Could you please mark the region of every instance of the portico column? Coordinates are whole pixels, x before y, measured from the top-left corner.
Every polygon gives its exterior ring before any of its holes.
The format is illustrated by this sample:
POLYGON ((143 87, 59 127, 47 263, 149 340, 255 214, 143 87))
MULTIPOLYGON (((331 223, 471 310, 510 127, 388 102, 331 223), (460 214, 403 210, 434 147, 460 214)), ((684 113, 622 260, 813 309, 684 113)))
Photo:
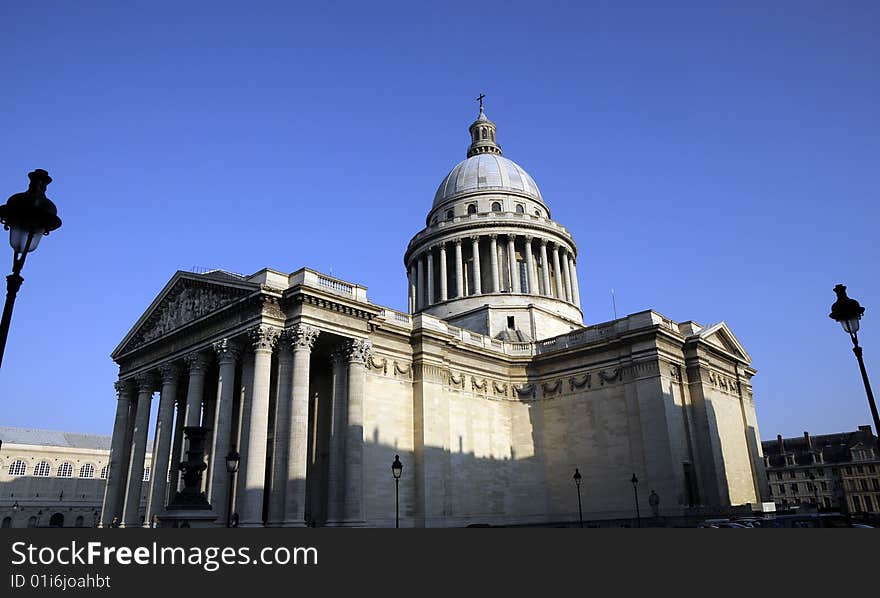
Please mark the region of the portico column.
POLYGON ((283 527, 303 527, 305 523, 306 485, 308 462, 308 428, 310 369, 310 358, 312 347, 320 332, 317 328, 303 324, 294 325, 290 333, 290 343, 293 350, 292 387, 290 397, 291 409, 290 424, 288 433, 286 486, 284 494, 285 505, 283 527))
POLYGON ((510 278, 511 290, 512 293, 519 293, 521 288, 519 280, 519 274, 516 261, 515 242, 515 235, 508 235, 508 261, 510 278))
POLYGON ((474 282, 473 285, 473 290, 472 294, 477 295, 482 294, 481 285, 481 276, 480 255, 479 244, 480 236, 471 237, 472 243, 472 264, 473 262, 472 270, 474 282))
POLYGON ((270 381, 272 353, 280 332, 277 328, 266 325, 258 325, 249 331, 250 340, 253 344, 254 354, 252 398, 249 411, 247 457, 245 464, 243 493, 238 496, 238 510, 240 518, 239 527, 260 527, 264 524, 262 516, 266 469, 267 437, 269 413, 270 381))
POLYGON ((240 346, 227 338, 214 343, 212 347, 217 355, 219 364, 219 372, 217 384, 216 404, 212 426, 214 431, 211 466, 212 472, 209 493, 209 501, 218 517, 215 523, 219 526, 225 526, 228 520, 227 510, 230 475, 226 469, 226 458, 230 451, 232 443, 232 422, 236 367, 240 354, 240 346))
POLYGON ((120 495, 124 493, 124 489, 126 485, 126 469, 127 464, 124 460, 124 448, 128 425, 129 408, 131 400, 131 394, 134 390, 131 381, 120 380, 115 383, 115 388, 118 395, 116 411, 111 441, 111 448, 108 459, 108 474, 102 506, 101 521, 101 527, 109 527, 115 517, 119 516, 120 506, 120 495))
POLYGON ((427 258, 427 301, 426 306, 431 306, 434 302, 434 275, 433 252, 433 247, 428 249, 427 258))
POLYGON ((461 245, 462 241, 461 239, 455 239, 455 251, 456 273, 456 297, 464 297, 464 287, 462 249, 461 245))
POLYGON ((207 356, 199 352, 196 352, 183 357, 189 369, 189 380, 188 384, 185 423, 185 426, 200 426, 201 407, 204 391, 205 376, 208 364, 207 356))
POLYGON ((364 393, 366 373, 365 364, 371 350, 371 342, 365 339, 355 339, 350 342, 348 353, 348 403, 345 448, 345 492, 343 508, 344 524, 350 526, 364 525, 363 465, 364 423, 364 393))
POLYGON ((343 510, 345 485, 344 474, 345 453, 344 455, 347 416, 346 409, 347 383, 347 353, 346 346, 337 346, 331 353, 332 397, 331 420, 329 428, 330 432, 330 437, 328 445, 328 470, 327 525, 338 525, 342 523, 344 516, 343 510))
POLYGON ((424 264, 424 256, 420 255, 417 260, 417 283, 416 306, 417 311, 421 310, 425 305, 425 297, 424 264))
POLYGON ((500 292, 499 270, 497 240, 497 234, 492 234, 490 237, 490 251, 491 273, 491 292, 496 293, 500 292))
POLYGON ((550 280, 550 266, 548 261, 547 246, 547 241, 544 239, 540 239, 540 254, 542 265, 542 276, 544 285, 544 295, 552 297, 553 294, 551 289, 550 280))
POLYGON ((251 405, 253 401, 254 362, 254 352, 250 350, 251 344, 243 346, 240 387, 235 390, 239 396, 238 450, 240 454, 239 472, 236 478, 236 485, 233 503, 233 516, 240 515, 238 508, 241 503, 241 498, 247 494, 247 480, 243 473, 247 468, 248 455, 251 405))
POLYGON ((559 253, 561 249, 558 245, 552 250, 556 289, 556 298, 563 299, 565 298, 563 288, 563 277, 560 266, 559 253))
POLYGON ((150 414, 150 405, 155 385, 155 381, 151 375, 142 375, 137 378, 138 392, 138 399, 135 420, 135 425, 132 437, 128 478, 122 521, 124 527, 141 527, 139 509, 143 480, 146 445, 150 414))
POLYGON ((445 242, 442 242, 439 247, 439 256, 440 264, 439 268, 440 280, 440 301, 444 302, 448 300, 447 278, 447 260, 445 242))
POLYGON ((293 376, 293 360, 290 344, 289 332, 285 331, 280 337, 276 349, 277 361, 275 422, 274 423, 274 444, 271 481, 268 498, 268 511, 266 525, 270 527, 281 527, 285 517, 285 491, 287 484, 287 472, 288 449, 290 438, 291 398, 291 387, 293 376))
POLYGON ((566 301, 572 302, 572 289, 571 276, 569 266, 568 254, 567 250, 561 249, 561 257, 565 282, 566 301))
POLYGON ((579 287, 578 282, 577 276, 576 265, 573 256, 569 253, 569 266, 571 278, 572 288, 573 300, 576 306, 580 307, 579 287))
POLYGON ((532 237, 526 235, 525 240, 526 266, 528 279, 529 293, 532 294, 538 294, 538 286, 532 247, 532 237))
POLYGON ((154 516, 161 512, 165 507, 165 501, 167 489, 167 477, 171 453, 175 403, 177 399, 177 388, 179 376, 179 370, 175 364, 166 363, 158 367, 162 385, 156 424, 153 439, 153 447, 150 483, 146 508, 144 526, 150 527, 154 516))

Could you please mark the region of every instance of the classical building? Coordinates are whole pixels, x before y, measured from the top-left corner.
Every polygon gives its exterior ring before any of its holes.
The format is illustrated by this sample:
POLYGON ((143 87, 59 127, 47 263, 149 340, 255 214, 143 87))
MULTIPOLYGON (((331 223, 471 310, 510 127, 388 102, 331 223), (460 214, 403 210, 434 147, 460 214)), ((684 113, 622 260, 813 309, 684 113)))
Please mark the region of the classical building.
MULTIPOLYGON (((124 527, 141 525, 136 506, 144 485, 142 473, 148 430, 155 429, 152 462, 156 471, 175 471, 182 458, 184 425, 210 428, 204 489, 221 525, 227 520, 230 500, 241 526, 394 526, 395 488, 389 467, 397 454, 404 465, 400 488, 401 526, 456 526, 474 523, 533 524, 576 520, 578 511, 573 471, 579 467, 585 519, 634 518, 632 475, 637 474, 641 513, 651 513, 647 500, 652 489, 660 498, 659 512, 670 517, 760 503, 766 484, 752 393, 750 357, 727 325, 673 321, 652 310, 585 327, 577 278, 578 247, 568 230, 552 219, 550 207, 527 171, 502 155, 493 123, 481 111, 471 128, 467 157, 442 180, 422 230, 411 239, 403 258, 409 279, 408 314, 370 303, 365 287, 304 268, 289 274, 266 268, 246 277, 225 272, 176 272, 111 355, 120 367, 116 416, 102 523, 121 517, 124 527), (225 456, 236 449, 242 458, 237 478, 226 472, 225 456), (158 391, 158 421, 149 422, 150 405, 158 391)), ((167 485, 165 476, 153 476, 148 489, 147 519, 161 514, 178 481, 167 485)))
MULTIPOLYGON (((82 434, 48 430, 6 427, 0 428, 0 527, 93 527, 97 525, 106 483, 111 438, 107 436, 82 434)), ((145 460, 142 476, 145 481, 150 481, 150 458, 145 460)), ((146 501, 143 495, 140 513, 143 517, 146 501)))
POLYGON ((786 509, 807 505, 814 510, 817 503, 821 509, 838 511, 854 515, 880 516, 880 459, 876 453, 876 439, 869 425, 862 425, 856 431, 812 436, 805 431, 803 437, 785 438, 778 434, 776 441, 762 441, 770 494, 779 508, 786 509))

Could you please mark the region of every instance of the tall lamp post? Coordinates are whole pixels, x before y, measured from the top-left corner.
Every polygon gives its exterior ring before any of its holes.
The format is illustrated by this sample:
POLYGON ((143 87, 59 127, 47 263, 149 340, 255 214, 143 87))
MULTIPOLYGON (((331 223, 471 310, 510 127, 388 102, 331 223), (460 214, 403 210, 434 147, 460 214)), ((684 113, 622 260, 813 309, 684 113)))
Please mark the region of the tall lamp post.
POLYGON ((581 496, 581 484, 582 476, 579 472, 578 468, 576 468, 573 477, 575 483, 577 488, 578 501, 579 517, 579 524, 582 529, 583 527, 582 507, 581 496))
POLYGON ((226 468, 229 475, 229 486, 227 494, 227 510, 226 527, 228 528, 232 527, 232 505, 233 490, 235 483, 236 475, 239 467, 240 459, 240 455, 236 450, 235 444, 233 445, 230 452, 226 457, 226 468))
POLYGON ((10 230, 10 244, 14 252, 12 273, 7 276, 7 293, 0 323, 0 365, 3 357, 16 295, 24 280, 20 273, 24 265, 27 254, 36 250, 42 236, 47 235, 61 226, 61 220, 57 215, 57 207, 45 195, 47 185, 52 181, 47 172, 41 169, 37 169, 28 174, 30 181, 28 190, 11 196, 6 203, 0 207, 0 221, 6 230, 10 230))
POLYGON ((873 419, 874 425, 874 432, 877 438, 878 447, 878 455, 880 455, 880 418, 862 356, 862 348, 858 343, 857 333, 859 329, 859 322, 865 310, 856 300, 848 297, 846 293, 846 286, 839 284, 834 287, 834 291, 837 295, 837 299, 832 306, 829 316, 841 324, 845 332, 849 334, 853 344, 853 351, 857 359, 873 419))
POLYGON ((637 486, 639 481, 634 472, 630 481, 633 485, 635 505, 637 518, 637 527, 641 528, 640 509, 639 511, 638 497, 637 486))
POLYGON ((402 473, 403 465, 399 458, 399 455, 395 455, 395 458, 391 466, 393 477, 395 481, 395 516, 396 528, 399 528, 399 481, 402 473))

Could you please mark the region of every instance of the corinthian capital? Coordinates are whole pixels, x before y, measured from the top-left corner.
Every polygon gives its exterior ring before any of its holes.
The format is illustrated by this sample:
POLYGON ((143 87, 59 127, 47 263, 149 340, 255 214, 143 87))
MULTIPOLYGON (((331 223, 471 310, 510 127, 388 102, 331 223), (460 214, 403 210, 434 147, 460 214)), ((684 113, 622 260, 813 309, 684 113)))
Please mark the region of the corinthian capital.
POLYGON ((119 398, 125 398, 129 392, 133 390, 134 387, 131 379, 121 379, 114 382, 114 387, 116 392, 119 396, 119 398))
POLYGON ((316 328, 305 324, 297 324, 286 331, 290 340, 291 347, 295 350, 300 350, 304 349, 310 352, 321 331, 316 328))
POLYGON ((180 374, 180 370, 178 366, 172 363, 163 363, 157 369, 163 384, 174 384, 178 379, 180 374))
POLYGON ((152 394, 156 387, 156 376, 152 373, 139 374, 135 379, 139 393, 144 394, 148 393, 152 394))
POLYGON ((217 355, 219 363, 233 363, 237 361, 241 354, 240 346, 234 341, 224 338, 212 344, 212 348, 217 355))
POLYGON ((204 353, 197 351, 184 356, 184 360, 190 373, 204 373, 208 366, 208 361, 207 357, 204 353))
POLYGON ((255 351, 272 351, 274 348, 280 336, 281 332, 279 328, 272 326, 261 324, 248 330, 248 336, 252 344, 255 351))
POLYGON ((350 362, 358 362, 365 363, 372 351, 372 342, 366 339, 352 339, 347 346, 348 357, 350 362))

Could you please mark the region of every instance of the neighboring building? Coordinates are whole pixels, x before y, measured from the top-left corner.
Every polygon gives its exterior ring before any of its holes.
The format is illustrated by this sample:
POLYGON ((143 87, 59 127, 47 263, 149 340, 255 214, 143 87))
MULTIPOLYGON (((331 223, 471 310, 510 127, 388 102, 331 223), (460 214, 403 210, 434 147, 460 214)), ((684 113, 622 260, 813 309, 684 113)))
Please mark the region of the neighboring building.
MULTIPOLYGON (((8 427, 0 427, 0 527, 93 527, 97 525, 106 483, 110 443, 110 437, 45 430, 8 427)), ((148 480, 150 474, 150 460, 146 459, 143 477, 148 480)))
POLYGON ((822 510, 836 510, 854 515, 880 515, 880 461, 876 452, 876 439, 869 425, 859 426, 858 431, 812 436, 806 431, 803 437, 783 438, 778 434, 776 441, 762 441, 770 493, 778 508, 786 509, 808 504, 814 510, 817 500, 822 510))
MULTIPOLYGON (((217 270, 200 274, 177 272, 111 354, 120 371, 110 470, 102 523, 119 516, 127 527, 140 525, 135 509, 153 394, 160 391, 152 462, 161 470, 182 460, 183 426, 200 424, 211 430, 205 487, 221 526, 226 520, 231 481, 223 459, 235 447, 242 454, 233 504, 241 526, 394 526, 396 492, 389 467, 397 454, 404 464, 400 488, 402 526, 458 526, 472 523, 531 524, 578 520, 573 471, 580 468, 585 519, 634 518, 632 474, 638 475, 642 513, 650 513, 648 493, 656 491, 661 516, 675 517, 697 512, 728 512, 732 506, 761 504, 764 470, 752 392, 750 357, 726 324, 677 323, 651 310, 587 327, 583 323, 576 267, 578 249, 569 231, 555 221, 534 180, 520 166, 501 155, 495 127, 482 110, 470 128, 471 144, 466 158, 440 183, 423 229, 411 240, 403 258, 409 277, 409 314, 371 304, 365 287, 304 268, 290 274, 264 269, 246 277, 217 270)), ((161 515, 169 494, 163 476, 150 481, 148 516, 161 515)), ((357 249, 364 239, 327 239, 357 249)), ((393 231, 364 231, 364 237, 393 231)))

